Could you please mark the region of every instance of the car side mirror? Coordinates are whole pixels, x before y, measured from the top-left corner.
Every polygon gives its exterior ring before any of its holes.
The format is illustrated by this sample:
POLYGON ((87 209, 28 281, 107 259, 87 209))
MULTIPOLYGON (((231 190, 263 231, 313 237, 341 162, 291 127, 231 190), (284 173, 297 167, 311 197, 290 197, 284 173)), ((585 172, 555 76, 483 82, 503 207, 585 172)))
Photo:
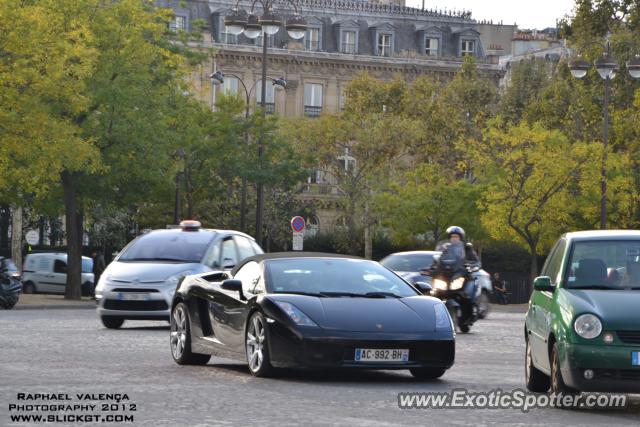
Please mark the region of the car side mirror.
POLYGON ((534 290, 538 291, 549 292, 553 292, 555 288, 551 283, 551 281, 550 277, 546 276, 541 276, 534 279, 534 283, 533 284, 534 290))
POLYGON ((239 293, 240 299, 244 299, 244 297, 242 287, 242 281, 235 279, 227 279, 222 282, 221 287, 222 289, 230 291, 235 291, 239 293))
POLYGON ((414 285, 422 294, 428 295, 430 294, 432 290, 432 286, 424 282, 415 282, 414 285))

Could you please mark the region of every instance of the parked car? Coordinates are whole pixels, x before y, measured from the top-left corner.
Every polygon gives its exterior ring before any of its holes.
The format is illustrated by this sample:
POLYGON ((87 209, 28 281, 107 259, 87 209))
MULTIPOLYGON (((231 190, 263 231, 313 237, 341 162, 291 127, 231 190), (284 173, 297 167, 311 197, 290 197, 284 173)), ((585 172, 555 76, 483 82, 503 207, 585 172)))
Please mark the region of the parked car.
POLYGON ((177 364, 206 364, 212 355, 245 361, 254 376, 270 376, 274 368, 406 369, 419 379, 433 379, 441 376, 454 364, 455 336, 451 319, 444 304, 438 299, 423 295, 419 290, 376 262, 348 256, 291 252, 253 256, 240 263, 228 276, 217 273, 188 276, 179 286, 172 303, 170 346, 172 356, 177 364))
POLYGON ((11 259, 0 256, 0 308, 7 309, 12 309, 18 301, 21 291, 20 272, 11 259))
POLYGON ((198 221, 183 221, 178 229, 153 230, 138 237, 128 244, 107 267, 100 277, 96 290, 97 313, 106 328, 119 328, 125 320, 169 320, 171 301, 177 285, 184 276, 211 271, 229 271, 243 259, 264 252, 251 236, 237 231, 223 230, 203 229, 198 221))
MULTIPOLYGON (((440 256, 441 252, 437 251, 406 251, 391 254, 381 260, 380 263, 398 274, 406 280, 413 284, 419 282, 423 282, 428 284, 432 284, 432 277, 423 275, 420 272, 430 267, 436 259, 440 256)), ((488 315, 490 308, 490 297, 493 291, 490 274, 481 269, 470 274, 476 281, 478 285, 476 300, 478 307, 478 316, 481 320, 488 315)))
MULTIPOLYGON (((29 253, 25 260, 22 273, 23 292, 27 294, 34 293, 41 293, 64 294, 67 280, 67 253, 29 253)), ((81 277, 82 295, 87 296, 92 295, 94 287, 93 262, 91 258, 82 256, 81 277)))
POLYGON ((524 328, 526 344, 525 371, 527 389, 536 392, 574 393, 581 391, 639 393, 640 389, 640 317, 637 312, 640 305, 640 231, 585 231, 564 234, 553 247, 544 265, 540 276, 535 279, 524 328))

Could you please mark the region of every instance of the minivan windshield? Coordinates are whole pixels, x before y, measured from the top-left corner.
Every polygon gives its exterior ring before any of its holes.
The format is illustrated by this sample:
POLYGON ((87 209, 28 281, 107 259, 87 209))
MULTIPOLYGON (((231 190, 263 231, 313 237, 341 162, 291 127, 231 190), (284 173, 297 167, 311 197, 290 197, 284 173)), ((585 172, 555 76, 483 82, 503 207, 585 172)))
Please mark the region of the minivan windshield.
POLYGON ((614 290, 635 289, 640 290, 640 240, 609 240, 607 241, 577 241, 573 245, 566 275, 567 289, 610 289, 614 290))
POLYGON ((140 237, 129 246, 120 257, 117 261, 128 262, 166 262, 189 263, 199 263, 202 259, 207 248, 214 237, 214 233, 201 231, 193 232, 171 230, 167 231, 161 231, 151 232, 140 237))

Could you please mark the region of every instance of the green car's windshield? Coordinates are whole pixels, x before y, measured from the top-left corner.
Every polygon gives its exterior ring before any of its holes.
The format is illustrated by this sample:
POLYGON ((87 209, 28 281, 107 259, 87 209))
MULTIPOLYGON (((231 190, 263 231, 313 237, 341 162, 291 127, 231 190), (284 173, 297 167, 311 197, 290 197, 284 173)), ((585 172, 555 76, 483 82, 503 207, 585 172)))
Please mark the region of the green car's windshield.
POLYGON ((571 289, 610 289, 617 290, 640 289, 640 240, 612 240, 610 241, 595 241, 575 242, 572 249, 566 276, 566 288, 571 289))

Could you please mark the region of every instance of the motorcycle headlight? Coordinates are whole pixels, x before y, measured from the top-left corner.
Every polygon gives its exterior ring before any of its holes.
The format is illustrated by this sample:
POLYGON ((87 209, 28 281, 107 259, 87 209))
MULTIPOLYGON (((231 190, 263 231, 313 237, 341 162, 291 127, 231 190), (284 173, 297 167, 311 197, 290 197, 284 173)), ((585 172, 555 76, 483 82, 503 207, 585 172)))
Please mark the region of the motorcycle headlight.
POLYGON ((598 337, 602 331, 602 324, 600 320, 597 316, 590 314, 584 314, 578 317, 577 317, 574 323, 574 329, 577 334, 583 338, 588 339, 592 339, 598 337))
POLYGON ((453 290, 457 290, 462 288, 465 282, 465 278, 463 277, 459 277, 451 282, 450 289, 453 290))
POLYGON ((433 289, 440 290, 444 291, 447 290, 447 282, 441 279, 435 278, 434 278, 432 282, 433 286, 433 289))
POLYGON ((275 303, 299 326, 318 326, 315 322, 299 309, 292 304, 287 302, 277 301, 275 303))

